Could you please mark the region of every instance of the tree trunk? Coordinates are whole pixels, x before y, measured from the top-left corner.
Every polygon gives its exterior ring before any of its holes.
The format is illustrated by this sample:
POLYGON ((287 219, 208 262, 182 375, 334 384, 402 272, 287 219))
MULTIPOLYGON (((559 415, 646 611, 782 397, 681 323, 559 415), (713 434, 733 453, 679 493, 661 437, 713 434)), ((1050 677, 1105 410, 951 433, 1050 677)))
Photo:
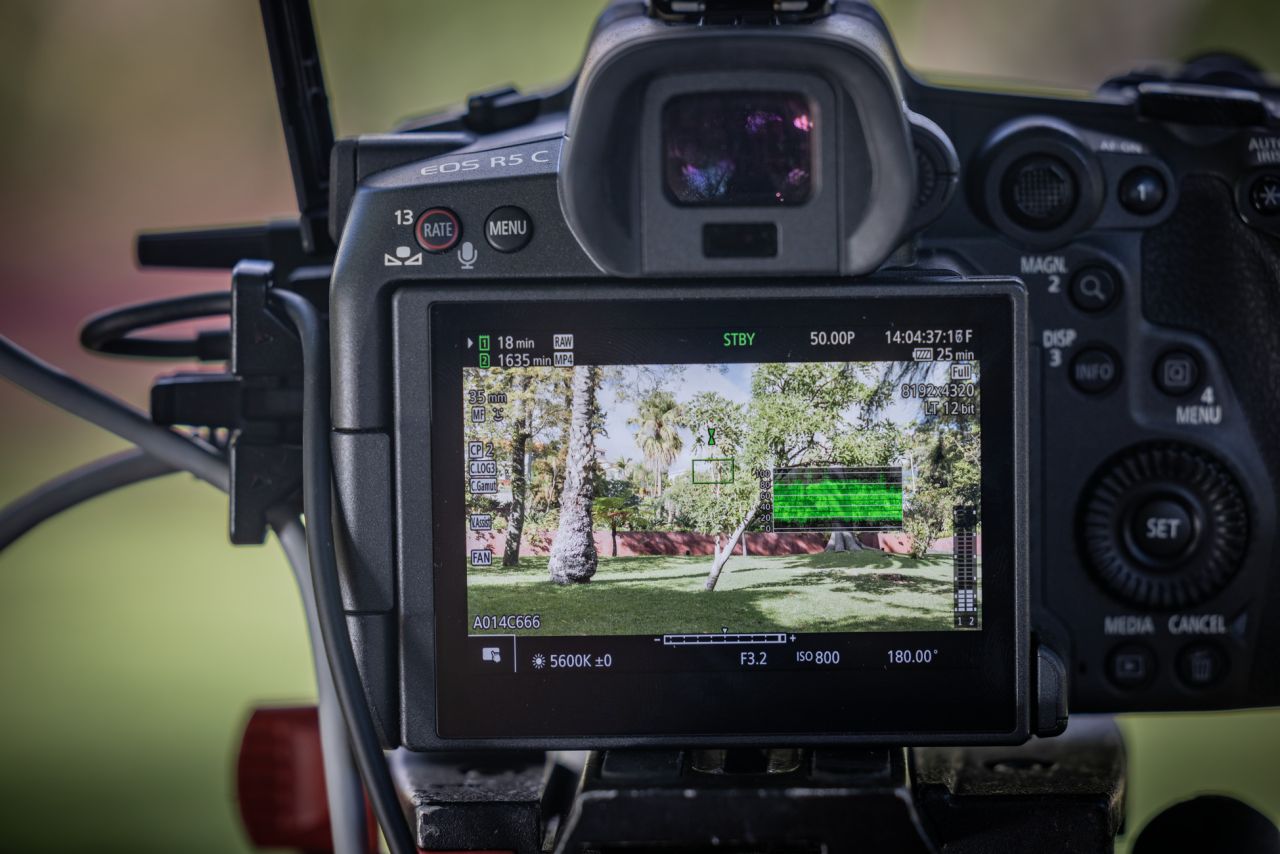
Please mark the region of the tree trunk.
POLYGON ((526 449, 529 438, 529 416, 525 399, 530 383, 526 374, 519 379, 515 389, 515 411, 513 420, 516 426, 516 431, 513 437, 511 456, 512 476, 511 481, 512 501, 506 536, 502 566, 515 567, 519 562, 522 534, 526 514, 528 479, 526 449))
POLYGON ((548 507, 554 503, 557 485, 557 481, 559 476, 558 467, 556 458, 553 456, 548 459, 550 474, 547 484, 546 496, 545 501, 548 507))
POLYGON ((845 552, 865 550, 867 547, 863 545, 854 533, 849 531, 833 531, 824 549, 825 552, 845 552))
POLYGON ((719 535, 717 535, 715 546, 715 555, 712 568, 704 584, 704 589, 708 591, 714 591, 722 570, 732 554, 734 548, 738 542, 744 535, 746 529, 758 512, 759 506, 758 499, 739 526, 730 537, 723 551, 720 547, 719 535))
POLYGON ((618 531, 616 521, 611 520, 610 530, 611 534, 611 557, 617 558, 618 553, 618 548, 617 537, 618 531))
POLYGON ((560 584, 587 582, 596 573, 598 558, 594 543, 592 514, 593 488, 591 477, 594 449, 592 425, 596 412, 595 395, 599 368, 592 366, 575 366, 573 376, 573 390, 569 442, 564 484, 561 494, 559 527, 550 553, 549 570, 551 581, 560 584))

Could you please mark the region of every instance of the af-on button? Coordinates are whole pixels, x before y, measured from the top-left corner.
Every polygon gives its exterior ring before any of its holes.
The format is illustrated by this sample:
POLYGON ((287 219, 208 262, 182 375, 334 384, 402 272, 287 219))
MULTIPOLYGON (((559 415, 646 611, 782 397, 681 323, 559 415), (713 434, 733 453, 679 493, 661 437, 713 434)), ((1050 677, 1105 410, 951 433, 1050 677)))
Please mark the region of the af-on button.
POLYGON ((428 252, 437 254, 449 251, 461 238, 461 226, 457 215, 447 208, 438 207, 428 209, 419 216, 415 225, 415 236, 420 246, 428 252))
POLYGON ((527 212, 517 206, 501 206, 490 213, 485 224, 485 237, 490 246, 499 252, 512 253, 523 249, 531 239, 533 231, 532 219, 527 212))

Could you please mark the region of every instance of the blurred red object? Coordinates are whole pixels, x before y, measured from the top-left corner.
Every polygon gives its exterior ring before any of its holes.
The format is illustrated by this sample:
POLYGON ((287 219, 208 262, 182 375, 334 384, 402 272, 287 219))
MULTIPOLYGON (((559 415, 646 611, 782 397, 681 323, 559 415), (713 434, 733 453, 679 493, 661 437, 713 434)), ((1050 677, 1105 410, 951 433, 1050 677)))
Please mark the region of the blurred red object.
MULTIPOLYGON (((237 763, 237 799, 242 822, 251 842, 260 848, 287 848, 320 854, 333 851, 325 786, 317 708, 313 707, 256 708, 245 727, 237 763)), ((370 831, 368 852, 377 851, 376 825, 371 814, 367 820, 370 831)))

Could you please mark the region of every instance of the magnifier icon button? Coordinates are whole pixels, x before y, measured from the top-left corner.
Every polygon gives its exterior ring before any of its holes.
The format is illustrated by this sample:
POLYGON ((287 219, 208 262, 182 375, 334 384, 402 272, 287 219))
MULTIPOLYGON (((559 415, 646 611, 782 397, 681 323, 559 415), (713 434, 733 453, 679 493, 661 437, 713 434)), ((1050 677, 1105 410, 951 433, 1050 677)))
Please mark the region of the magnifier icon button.
POLYGON ((1115 301, 1119 292, 1119 281, 1115 274, 1107 268, 1099 266, 1089 266, 1080 269, 1072 279, 1070 287, 1070 296, 1073 303, 1080 310, 1092 313, 1099 312, 1111 306, 1115 301))

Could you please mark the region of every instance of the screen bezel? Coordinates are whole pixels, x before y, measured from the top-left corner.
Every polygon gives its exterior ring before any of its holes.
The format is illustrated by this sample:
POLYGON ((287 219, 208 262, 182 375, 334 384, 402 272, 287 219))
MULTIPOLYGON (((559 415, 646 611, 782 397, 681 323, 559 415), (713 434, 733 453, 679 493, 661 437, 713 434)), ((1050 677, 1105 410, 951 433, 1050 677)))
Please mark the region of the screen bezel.
MULTIPOLYGON (((398 516, 400 520, 401 650, 405 742, 409 747, 474 746, 627 746, 672 744, 1016 742, 1026 737, 1027 629, 1025 534, 1025 389, 1021 290, 1010 286, 788 287, 749 284, 732 287, 646 287, 645 292, 611 286, 404 290, 396 296, 398 516), (899 632, 903 647, 929 643, 969 663, 964 669, 660 673, 561 674, 553 684, 532 676, 478 681, 457 665, 467 641, 460 517, 455 509, 462 497, 461 434, 462 356, 456 332, 469 303, 481 303, 495 325, 506 311, 518 325, 530 309, 512 301, 554 302, 551 319, 596 312, 625 316, 620 300, 656 301, 677 299, 688 316, 739 311, 737 322, 763 321, 803 299, 838 300, 852 323, 876 323, 898 314, 915 327, 927 316, 950 325, 972 322, 983 329, 983 450, 984 606, 981 632, 899 632), (1014 449, 1000 466, 993 447, 1014 449), (789 697, 789 704, 761 703, 759 697, 789 697), (454 573, 442 569, 452 554, 458 556, 454 573)), ((884 642, 895 635, 867 634, 884 642)))

